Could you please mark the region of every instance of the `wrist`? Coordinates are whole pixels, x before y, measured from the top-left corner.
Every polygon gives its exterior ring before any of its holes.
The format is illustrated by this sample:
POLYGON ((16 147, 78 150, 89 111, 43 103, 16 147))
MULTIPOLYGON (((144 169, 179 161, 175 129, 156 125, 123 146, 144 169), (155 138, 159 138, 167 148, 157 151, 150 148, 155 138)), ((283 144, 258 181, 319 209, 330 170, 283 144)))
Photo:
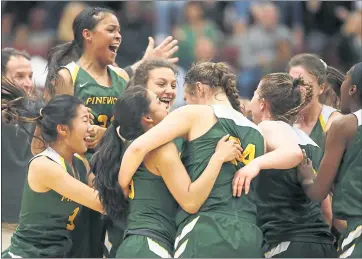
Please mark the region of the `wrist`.
POLYGON ((211 159, 218 163, 223 164, 225 161, 225 155, 220 152, 215 152, 212 157, 211 159))

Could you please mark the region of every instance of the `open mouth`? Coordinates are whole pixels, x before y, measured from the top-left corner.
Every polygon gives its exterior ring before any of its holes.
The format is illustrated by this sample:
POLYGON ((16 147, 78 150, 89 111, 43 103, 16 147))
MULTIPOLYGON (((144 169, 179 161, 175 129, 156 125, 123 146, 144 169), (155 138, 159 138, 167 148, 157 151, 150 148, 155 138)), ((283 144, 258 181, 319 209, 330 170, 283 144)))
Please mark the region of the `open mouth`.
POLYGON ((109 45, 109 49, 112 53, 116 54, 119 46, 117 45, 111 45, 110 47, 109 45))
POLYGON ((170 106, 171 98, 167 98, 166 97, 158 99, 163 103, 164 103, 168 106, 170 106))

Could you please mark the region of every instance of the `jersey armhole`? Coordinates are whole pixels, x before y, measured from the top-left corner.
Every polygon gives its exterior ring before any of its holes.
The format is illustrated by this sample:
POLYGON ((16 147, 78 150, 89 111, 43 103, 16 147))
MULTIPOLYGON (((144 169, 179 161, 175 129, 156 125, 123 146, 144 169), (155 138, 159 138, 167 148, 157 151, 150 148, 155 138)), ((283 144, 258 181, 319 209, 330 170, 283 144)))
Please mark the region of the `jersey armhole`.
POLYGON ((90 172, 90 166, 88 160, 84 157, 83 157, 76 153, 75 155, 74 153, 74 157, 79 160, 82 164, 82 166, 85 168, 83 168, 86 172, 86 176, 88 176, 90 172))
POLYGON ((65 66, 61 66, 61 68, 64 68, 68 70, 71 75, 73 86, 75 85, 75 81, 77 77, 78 71, 79 73, 80 66, 75 63, 76 62, 72 62, 70 63, 65 66))
POLYGON ((120 71, 115 67, 111 65, 109 65, 109 68, 114 72, 120 77, 127 82, 129 81, 129 78, 126 78, 125 74, 126 75, 128 76, 128 73, 124 70, 123 69, 121 70, 125 73, 123 73, 120 71))

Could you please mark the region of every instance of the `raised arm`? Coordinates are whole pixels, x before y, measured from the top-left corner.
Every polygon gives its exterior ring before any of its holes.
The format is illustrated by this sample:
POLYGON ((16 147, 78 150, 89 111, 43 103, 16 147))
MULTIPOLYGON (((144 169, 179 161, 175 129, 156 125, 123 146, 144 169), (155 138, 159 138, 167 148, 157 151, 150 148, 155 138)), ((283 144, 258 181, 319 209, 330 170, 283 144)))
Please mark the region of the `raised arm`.
POLYGON ((197 212, 208 197, 212 189, 223 164, 225 162, 231 161, 241 156, 241 146, 228 140, 229 135, 225 135, 219 142, 216 149, 203 173, 192 183, 189 175, 181 161, 176 146, 171 142, 154 151, 154 154, 151 159, 155 159, 156 166, 158 171, 161 175, 172 195, 183 209, 187 212, 193 214, 197 212))
POLYGON ((36 186, 43 189, 51 189, 63 196, 78 203, 96 211, 103 213, 103 207, 98 197, 98 192, 85 184, 69 175, 61 166, 50 160, 45 157, 35 158, 32 162, 29 167, 29 172, 28 177, 29 183, 32 187, 36 186))
POLYGON ((118 178, 119 183, 125 193, 131 180, 134 174, 148 152, 157 148, 158 147, 167 143, 178 137, 184 137, 190 132, 193 125, 198 118, 201 111, 205 112, 205 106, 201 108, 200 106, 196 105, 184 106, 172 112, 157 125, 132 142, 132 143, 126 150, 123 156, 118 178))

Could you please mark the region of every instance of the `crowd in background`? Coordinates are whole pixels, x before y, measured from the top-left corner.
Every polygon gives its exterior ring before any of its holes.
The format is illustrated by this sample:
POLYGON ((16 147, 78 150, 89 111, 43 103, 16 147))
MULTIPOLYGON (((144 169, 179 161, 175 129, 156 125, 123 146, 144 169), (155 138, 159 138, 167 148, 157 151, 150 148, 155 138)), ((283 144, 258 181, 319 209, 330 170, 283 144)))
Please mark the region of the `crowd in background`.
POLYGON ((139 60, 148 43, 148 36, 154 36, 157 44, 168 35, 172 35, 179 41, 178 64, 181 72, 189 69, 192 62, 199 60, 226 61, 234 68, 238 78, 238 88, 242 97, 250 98, 262 74, 285 70, 287 62, 295 53, 306 52, 317 53, 330 65, 342 70, 343 72, 362 59, 362 2, 323 1, 279 1, 266 3, 265 1, 242 1, 228 2, 208 0, 204 2, 189 1, 165 1, 143 2, 136 1, 118 2, 55 2, 51 1, 21 2, 2 1, 2 47, 8 46, 27 51, 33 58, 35 85, 42 87, 45 81, 46 54, 53 45, 72 40, 72 22, 76 15, 88 5, 105 6, 115 10, 121 25, 122 43, 116 61, 121 68, 139 60))

